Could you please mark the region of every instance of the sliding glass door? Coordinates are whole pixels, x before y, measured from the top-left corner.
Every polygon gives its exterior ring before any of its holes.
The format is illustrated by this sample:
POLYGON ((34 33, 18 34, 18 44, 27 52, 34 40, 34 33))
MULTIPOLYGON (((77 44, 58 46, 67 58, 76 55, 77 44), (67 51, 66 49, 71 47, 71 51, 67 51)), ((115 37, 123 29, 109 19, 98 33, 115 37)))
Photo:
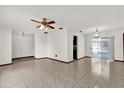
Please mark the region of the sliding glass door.
POLYGON ((100 38, 93 38, 92 41, 92 52, 91 50, 92 54, 93 59, 94 58, 98 58, 103 59, 112 60, 114 55, 114 38, 112 37, 104 37, 100 38))

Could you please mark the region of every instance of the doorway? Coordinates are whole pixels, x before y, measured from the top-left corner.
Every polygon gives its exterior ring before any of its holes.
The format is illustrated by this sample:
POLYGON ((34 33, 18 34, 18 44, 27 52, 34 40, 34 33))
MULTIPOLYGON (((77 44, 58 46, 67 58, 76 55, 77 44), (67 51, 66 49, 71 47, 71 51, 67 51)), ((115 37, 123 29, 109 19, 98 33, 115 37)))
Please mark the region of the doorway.
POLYGON ((76 60, 77 58, 77 36, 73 36, 73 60, 76 60))

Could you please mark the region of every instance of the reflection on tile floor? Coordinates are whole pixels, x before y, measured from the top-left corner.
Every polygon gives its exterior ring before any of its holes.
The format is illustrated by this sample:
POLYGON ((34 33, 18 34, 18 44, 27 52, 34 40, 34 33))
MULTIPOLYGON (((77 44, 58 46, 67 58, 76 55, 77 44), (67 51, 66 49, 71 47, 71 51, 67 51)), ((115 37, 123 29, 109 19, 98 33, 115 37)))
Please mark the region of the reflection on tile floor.
POLYGON ((14 60, 12 65, 0 66, 0 87, 6 87, 15 88, 15 87, 22 88, 26 88, 24 87, 31 88, 95 88, 93 87, 102 88, 113 88, 124 87, 124 63, 122 62, 111 62, 103 60, 98 59, 84 58, 85 59, 81 59, 68 64, 64 63, 63 63, 49 59, 42 59, 38 60, 34 59, 28 60, 14 60))

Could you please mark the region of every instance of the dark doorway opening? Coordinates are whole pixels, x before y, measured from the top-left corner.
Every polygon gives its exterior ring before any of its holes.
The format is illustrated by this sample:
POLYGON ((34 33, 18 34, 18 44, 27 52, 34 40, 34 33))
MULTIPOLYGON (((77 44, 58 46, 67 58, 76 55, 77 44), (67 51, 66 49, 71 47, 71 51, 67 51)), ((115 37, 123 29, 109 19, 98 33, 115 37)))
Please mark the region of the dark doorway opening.
POLYGON ((73 36, 73 60, 76 60, 77 58, 77 36, 73 36))

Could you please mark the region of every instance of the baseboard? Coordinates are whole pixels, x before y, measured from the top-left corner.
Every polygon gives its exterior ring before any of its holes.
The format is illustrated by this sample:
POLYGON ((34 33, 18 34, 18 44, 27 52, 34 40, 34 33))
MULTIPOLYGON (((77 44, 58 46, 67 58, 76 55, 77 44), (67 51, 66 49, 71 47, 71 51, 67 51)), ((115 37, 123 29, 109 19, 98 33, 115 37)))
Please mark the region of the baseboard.
MULTIPOLYGON (((48 59, 60 62, 68 64, 74 62, 76 60, 68 61, 70 62, 63 61, 56 59, 50 58, 48 57, 36 58, 33 56, 28 56, 24 57, 12 58, 12 60, 18 59, 29 58, 33 58, 37 60, 44 59, 48 59)), ((92 58, 88 56, 86 56, 76 59, 79 60, 85 58, 92 58)), ((6 64, 4 65, 8 65, 10 64, 6 64)))
POLYGON ((88 56, 83 56, 85 57, 78 58, 77 60, 85 58, 92 58, 88 56))
POLYGON ((9 63, 5 64, 1 64, 0 66, 5 66, 13 64, 14 63, 9 63))
POLYGON ((43 59, 47 59, 47 57, 38 58, 34 57, 34 58, 38 60, 43 59))
POLYGON ((27 58, 33 58, 37 60, 44 59, 50 59, 56 61, 62 62, 65 63, 70 63, 74 61, 67 62, 55 59, 47 57, 37 58, 33 56, 26 56, 28 57, 24 57, 12 58, 12 60, 15 60, 27 58))
POLYGON ((123 60, 113 60, 119 62, 124 62, 123 60))
MULTIPOLYGON (((74 62, 76 60, 74 60, 67 62, 56 59, 51 58, 47 57, 47 59, 49 59, 60 62, 67 63, 67 64, 70 63, 74 62)), ((90 58, 92 57, 86 56, 76 59, 79 60, 85 58, 90 58)))
POLYGON ((72 61, 68 61, 70 62, 63 61, 56 59, 51 58, 47 57, 47 59, 49 59, 60 62, 68 64, 74 62, 72 61))
POLYGON ((12 58, 12 60, 25 58, 34 58, 34 56, 25 56, 27 57, 22 57, 12 58))
MULTIPOLYGON (((48 59, 60 62, 68 64, 74 62, 75 60, 70 61, 68 62, 56 59, 55 59, 48 57, 45 57, 41 58, 35 58, 39 60, 42 59, 48 59)), ((88 56, 86 56, 76 59, 79 60, 85 58, 92 58, 88 56)))
POLYGON ((84 58, 93 58, 89 56, 88 56, 84 56, 84 58))

